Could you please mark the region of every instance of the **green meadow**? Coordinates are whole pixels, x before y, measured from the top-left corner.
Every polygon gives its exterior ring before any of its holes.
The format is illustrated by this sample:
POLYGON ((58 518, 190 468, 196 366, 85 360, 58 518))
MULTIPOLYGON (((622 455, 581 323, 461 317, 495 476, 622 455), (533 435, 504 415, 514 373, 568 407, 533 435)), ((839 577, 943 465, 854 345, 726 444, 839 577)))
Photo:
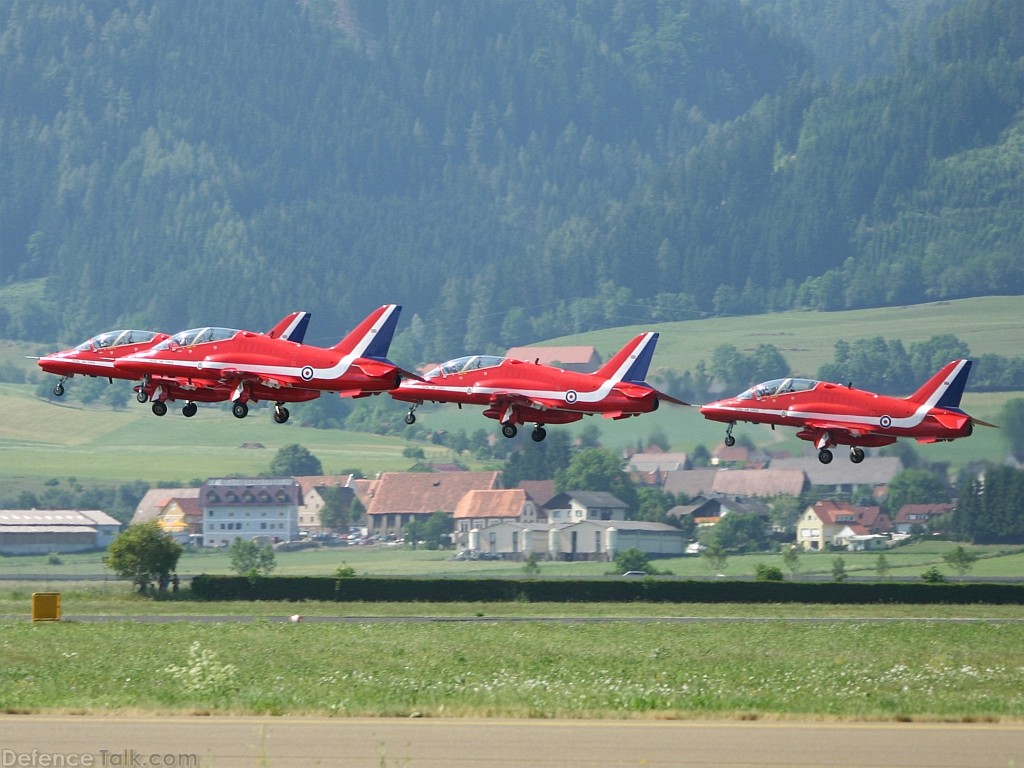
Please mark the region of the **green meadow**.
POLYGON ((600 622, 570 615, 554 622, 516 613, 516 620, 492 619, 476 606, 462 606, 463 615, 436 615, 430 605, 419 605, 415 620, 281 621, 281 617, 308 607, 290 605, 275 617, 245 616, 244 622, 218 616, 211 621, 144 622, 132 621, 34 623, 16 619, 0 620, 0 712, 194 713, 365 716, 572 718, 815 718, 934 721, 1020 721, 1024 714, 1024 621, 989 618, 946 621, 899 617, 888 620, 844 618, 840 611, 804 617, 753 617, 734 606, 714 606, 718 614, 694 614, 689 606, 676 606, 684 615, 708 617, 682 622, 626 614, 620 606, 607 606, 600 622))

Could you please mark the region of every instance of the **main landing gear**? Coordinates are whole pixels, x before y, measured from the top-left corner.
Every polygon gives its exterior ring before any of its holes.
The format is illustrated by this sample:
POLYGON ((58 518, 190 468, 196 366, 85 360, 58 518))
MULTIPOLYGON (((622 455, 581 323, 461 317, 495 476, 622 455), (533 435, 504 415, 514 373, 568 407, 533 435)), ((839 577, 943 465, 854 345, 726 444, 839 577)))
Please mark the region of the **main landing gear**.
POLYGON ((162 417, 167 413, 167 406, 165 402, 160 400, 157 400, 152 403, 151 409, 154 415, 162 417))
POLYGON ((273 418, 276 423, 281 424, 285 423, 288 419, 290 415, 289 411, 282 402, 278 402, 275 404, 273 418))
POLYGON ((511 423, 506 423, 502 425, 501 430, 503 436, 510 439, 516 437, 518 430, 515 424, 511 423))
POLYGON ((198 410, 197 403, 189 401, 182 408, 182 415, 188 418, 195 416, 198 410))
MULTIPOLYGON (((865 453, 863 449, 858 446, 851 446, 850 451, 850 461, 855 464, 859 464, 865 460, 865 453)), ((819 461, 823 464, 827 464, 831 463, 833 459, 833 452, 827 448, 823 448, 819 450, 818 457, 819 461)))
POLYGON ((246 403, 240 400, 234 402, 232 406, 232 415, 239 419, 242 419, 246 417, 249 409, 246 403))
POLYGON ((534 442, 540 442, 544 440, 546 436, 546 431, 542 425, 538 424, 531 433, 531 437, 534 442))

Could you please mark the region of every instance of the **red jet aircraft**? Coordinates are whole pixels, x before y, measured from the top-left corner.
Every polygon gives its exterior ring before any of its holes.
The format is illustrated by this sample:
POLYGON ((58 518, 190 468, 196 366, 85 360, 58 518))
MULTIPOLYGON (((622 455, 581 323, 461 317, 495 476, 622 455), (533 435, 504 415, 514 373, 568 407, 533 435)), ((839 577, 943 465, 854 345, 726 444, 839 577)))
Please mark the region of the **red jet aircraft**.
MULTIPOLYGON (((232 398, 234 391, 230 385, 211 381, 195 381, 185 378, 158 376, 143 376, 141 384, 136 387, 137 399, 141 404, 151 400, 153 413, 161 417, 167 413, 166 401, 184 400, 186 404, 182 408, 182 415, 192 418, 197 412, 197 402, 223 402, 232 398)), ((301 343, 304 338, 310 317, 309 312, 293 312, 286 316, 266 334, 267 337, 301 343)), ((283 405, 283 401, 294 402, 314 399, 319 393, 302 392, 286 397, 278 397, 273 418, 281 424, 289 418, 289 412, 283 405)), ((277 393, 267 393, 261 390, 254 390, 249 398, 254 401, 262 399, 273 399, 277 393)))
POLYGON ((372 313, 338 344, 326 349, 254 332, 215 327, 198 328, 181 332, 145 352, 118 359, 117 368, 144 378, 140 399, 144 393, 157 398, 153 405, 155 414, 162 415, 166 408, 156 409, 172 393, 158 390, 158 382, 174 379, 190 400, 229 399, 233 402, 232 413, 239 419, 248 414, 248 401, 275 400, 275 421, 282 424, 289 416, 282 403, 315 399, 323 391, 335 391, 344 396, 360 397, 381 392, 397 386, 405 372, 385 358, 402 308, 396 305, 384 305, 372 313))
POLYGON ((115 368, 114 359, 146 350, 168 338, 167 334, 136 330, 117 330, 99 334, 72 348, 37 358, 37 363, 45 372, 55 374, 61 377, 52 392, 59 398, 65 393, 64 382, 77 374, 95 377, 126 379, 136 378, 115 368))
POLYGON ((658 333, 644 333, 634 338, 594 374, 572 372, 537 363, 486 355, 465 356, 447 362, 431 370, 420 380, 406 380, 388 393, 395 399, 413 403, 404 421, 414 424, 416 408, 425 401, 485 406, 483 415, 501 422, 503 436, 510 438, 517 434, 517 425, 536 422, 531 438, 538 443, 546 437, 545 424, 559 424, 577 421, 585 415, 600 414, 607 418, 620 419, 656 410, 661 400, 687 405, 681 401, 656 390, 644 381, 650 364, 658 337, 658 333))
POLYGON ((973 361, 961 359, 948 363, 916 392, 906 398, 884 396, 843 385, 802 378, 785 378, 765 382, 749 389, 735 397, 704 405, 700 409, 706 419, 728 423, 725 442, 729 447, 736 443, 731 431, 737 420, 798 428, 797 438, 812 442, 818 450, 819 461, 826 465, 834 459, 830 447, 849 444, 851 462, 860 463, 865 457, 863 447, 876 447, 894 443, 899 437, 914 438, 920 443, 940 442, 971 436, 974 424, 996 426, 973 418, 960 409, 960 403, 973 361))

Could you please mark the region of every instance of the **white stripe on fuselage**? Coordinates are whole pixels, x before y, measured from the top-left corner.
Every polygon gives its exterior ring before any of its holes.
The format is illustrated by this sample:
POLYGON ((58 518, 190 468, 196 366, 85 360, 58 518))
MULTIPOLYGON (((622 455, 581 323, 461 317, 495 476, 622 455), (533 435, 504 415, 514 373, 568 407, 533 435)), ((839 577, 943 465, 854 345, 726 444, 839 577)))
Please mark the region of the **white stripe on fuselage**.
POLYGON ((890 426, 884 429, 911 429, 920 425, 928 414, 935 406, 962 369, 966 361, 962 361, 953 370, 950 376, 939 385, 929 398, 910 415, 905 417, 894 417, 890 414, 883 414, 875 416, 833 413, 817 413, 791 409, 743 408, 730 407, 729 410, 741 413, 808 420, 831 420, 857 425, 880 426, 880 421, 883 416, 888 416, 891 420, 890 426))

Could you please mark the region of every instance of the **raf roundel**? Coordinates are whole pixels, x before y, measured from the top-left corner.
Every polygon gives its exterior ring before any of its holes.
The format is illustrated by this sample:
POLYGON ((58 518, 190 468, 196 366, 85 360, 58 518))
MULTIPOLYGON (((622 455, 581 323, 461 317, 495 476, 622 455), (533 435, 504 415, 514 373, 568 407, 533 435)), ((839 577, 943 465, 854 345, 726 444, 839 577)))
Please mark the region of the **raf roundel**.
POLYGON ((314 372, 313 368, 309 366, 306 366, 301 369, 300 376, 304 381, 308 381, 312 380, 314 376, 314 372))
POLYGON ((571 404, 576 402, 578 398, 577 391, 569 389, 565 394, 565 401, 571 404))
POLYGON ((880 421, 880 425, 884 428, 889 428, 892 424, 892 420, 890 416, 886 415, 881 417, 880 421))

